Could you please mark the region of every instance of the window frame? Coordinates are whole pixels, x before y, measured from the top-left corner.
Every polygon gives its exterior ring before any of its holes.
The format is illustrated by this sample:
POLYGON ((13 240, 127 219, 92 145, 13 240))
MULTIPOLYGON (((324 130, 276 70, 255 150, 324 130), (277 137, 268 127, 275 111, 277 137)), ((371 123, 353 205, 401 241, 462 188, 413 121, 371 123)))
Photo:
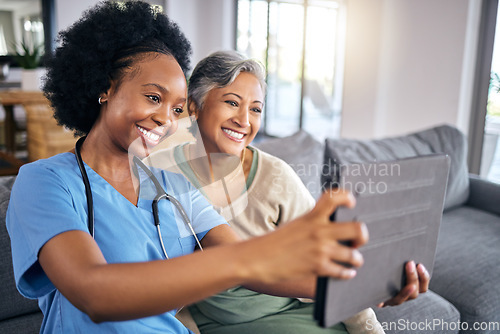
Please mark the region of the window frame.
MULTIPOLYGON (((306 55, 307 29, 307 17, 309 7, 314 6, 315 0, 248 0, 249 2, 258 1, 267 3, 266 36, 266 54, 264 62, 266 78, 266 84, 269 76, 268 70, 269 66, 270 34, 270 10, 271 3, 286 3, 304 5, 303 21, 303 25, 302 29, 303 33, 301 43, 302 54, 301 57, 300 98, 298 122, 298 131, 302 130, 304 126, 306 114, 304 104, 304 100, 306 96, 306 55)), ((335 63, 336 73, 333 79, 334 86, 339 82, 343 82, 345 43, 345 36, 338 36, 340 29, 345 33, 346 0, 322 0, 325 2, 334 2, 339 4, 339 11, 342 17, 337 23, 337 26, 344 27, 336 30, 335 47, 339 48, 339 40, 341 40, 343 45, 340 51, 336 51, 336 56, 335 63)), ((238 50, 238 20, 240 8, 239 4, 239 0, 235 0, 235 24, 234 45, 236 50, 238 50)), ((275 135, 268 133, 268 127, 269 121, 267 112, 264 112, 262 125, 259 132, 264 135, 274 137, 275 135)), ((338 87, 338 94, 340 94, 340 100, 342 100, 343 87, 338 87)), ((266 106, 268 96, 266 93, 266 106)), ((341 113, 340 108, 338 113, 341 113)))

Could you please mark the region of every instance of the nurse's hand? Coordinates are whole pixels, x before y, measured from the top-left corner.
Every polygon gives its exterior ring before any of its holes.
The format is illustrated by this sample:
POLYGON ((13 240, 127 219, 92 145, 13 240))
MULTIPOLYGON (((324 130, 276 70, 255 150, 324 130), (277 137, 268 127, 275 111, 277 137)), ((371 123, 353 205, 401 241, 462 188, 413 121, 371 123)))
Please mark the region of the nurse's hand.
POLYGON ((312 211, 289 223, 283 225, 275 231, 262 237, 250 240, 252 250, 246 260, 256 280, 263 282, 278 282, 292 278, 301 278, 309 276, 327 276, 344 279, 355 277, 357 267, 362 266, 363 260, 361 253, 356 249, 368 241, 368 232, 365 224, 358 222, 333 223, 328 219, 338 206, 354 207, 355 199, 349 192, 337 189, 323 194, 312 211), (340 241, 349 241, 351 246, 343 245, 340 241))

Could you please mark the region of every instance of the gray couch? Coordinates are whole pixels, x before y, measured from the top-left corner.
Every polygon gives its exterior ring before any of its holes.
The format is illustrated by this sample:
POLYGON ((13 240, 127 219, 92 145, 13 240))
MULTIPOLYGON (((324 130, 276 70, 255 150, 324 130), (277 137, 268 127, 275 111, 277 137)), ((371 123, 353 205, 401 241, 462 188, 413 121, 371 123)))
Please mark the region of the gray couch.
MULTIPOLYGON (((466 139, 460 132, 450 126, 443 126, 402 137, 368 141, 342 140, 327 140, 326 144, 318 143, 307 133, 301 132, 286 138, 267 140, 258 144, 260 148, 283 159, 293 167, 313 196, 318 197, 321 191, 321 169, 325 158, 340 164, 379 160, 390 160, 431 153, 443 152, 449 154, 452 159, 449 182, 434 271, 429 292, 422 295, 416 300, 408 302, 400 306, 375 310, 387 333, 500 333, 500 286, 498 282, 500 273, 500 186, 467 174, 466 161, 466 139), (493 326, 491 330, 472 329, 475 323, 481 326, 493 326), (459 331, 467 326, 470 331, 459 331)), ((14 177, 0 177, 0 333, 37 333, 43 318, 35 302, 22 298, 15 289, 10 252, 10 242, 5 226, 5 214, 14 177)))
POLYGON ((16 177, 0 177, 0 333, 38 333, 41 325, 43 316, 39 309, 36 301, 23 298, 18 292, 15 286, 12 264, 10 243, 10 239, 7 232, 5 224, 5 217, 10 195, 10 191, 16 177))
POLYGON ((447 153, 451 159, 451 164, 443 217, 439 235, 434 270, 429 291, 415 300, 396 307, 375 310, 387 333, 500 333, 500 185, 489 182, 468 174, 466 162, 467 152, 467 142, 465 136, 455 128, 448 126, 441 126, 400 137, 374 140, 327 139, 325 144, 317 142, 306 132, 299 132, 289 137, 264 141, 256 146, 283 159, 293 167, 310 192, 317 198, 325 186, 320 183, 324 165, 397 160, 404 158, 435 153, 447 153))

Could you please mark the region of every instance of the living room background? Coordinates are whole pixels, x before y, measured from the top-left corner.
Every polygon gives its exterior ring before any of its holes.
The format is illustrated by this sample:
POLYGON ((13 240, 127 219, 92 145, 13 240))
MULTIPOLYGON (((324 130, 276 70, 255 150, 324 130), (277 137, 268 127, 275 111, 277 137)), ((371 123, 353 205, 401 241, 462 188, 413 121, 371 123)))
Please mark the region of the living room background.
MULTIPOLYGON (((471 121, 476 114, 473 104, 476 53, 480 31, 482 3, 493 2, 497 0, 418 0, 345 0, 340 2, 345 5, 345 44, 343 74, 341 85, 341 104, 334 111, 339 114, 337 131, 330 131, 332 136, 355 138, 378 138, 404 134, 444 123, 454 125, 468 135, 471 121)), ((148 0, 162 7, 181 27, 193 44, 193 64, 211 52, 220 49, 235 49, 237 45, 237 0, 148 0)), ((65 29, 86 9, 99 0, 54 0, 56 30, 65 29)), ((332 0, 317 1, 309 0, 310 4, 339 2, 332 0)), ((325 40, 328 32, 319 35, 318 39, 325 40)), ((307 125, 308 120, 307 113, 303 116, 303 123, 307 125)), ((286 2, 303 3, 297 0, 286 2)), ((263 26, 267 20, 262 17, 263 26)), ((297 43, 303 42, 297 37, 297 43)), ((338 92, 339 84, 335 84, 338 92)))
MULTIPOLYGON (((477 38, 474 34, 479 20, 478 1, 464 0, 421 0, 417 1, 403 0, 346 0, 347 18, 341 137, 371 138, 401 134, 442 123, 452 124, 467 133, 470 114, 468 86, 472 74, 473 60, 471 47, 477 38)), ((236 48, 236 0, 158 0, 151 3, 163 3, 166 11, 181 27, 193 44, 193 64, 209 53, 219 49, 236 48)), ((64 29, 86 9, 98 0, 56 0, 57 28, 64 29)))

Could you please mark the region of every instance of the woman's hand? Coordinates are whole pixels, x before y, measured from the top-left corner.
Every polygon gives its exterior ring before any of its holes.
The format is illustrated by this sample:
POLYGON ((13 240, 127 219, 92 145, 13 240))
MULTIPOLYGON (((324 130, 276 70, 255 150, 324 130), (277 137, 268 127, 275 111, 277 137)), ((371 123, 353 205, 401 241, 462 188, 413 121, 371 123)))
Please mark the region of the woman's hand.
POLYGON ((378 305, 379 307, 392 306, 399 305, 406 301, 414 299, 418 297, 419 293, 425 293, 428 289, 430 278, 430 276, 426 268, 421 264, 416 265, 414 261, 410 261, 405 265, 406 273, 406 286, 394 297, 378 305))

